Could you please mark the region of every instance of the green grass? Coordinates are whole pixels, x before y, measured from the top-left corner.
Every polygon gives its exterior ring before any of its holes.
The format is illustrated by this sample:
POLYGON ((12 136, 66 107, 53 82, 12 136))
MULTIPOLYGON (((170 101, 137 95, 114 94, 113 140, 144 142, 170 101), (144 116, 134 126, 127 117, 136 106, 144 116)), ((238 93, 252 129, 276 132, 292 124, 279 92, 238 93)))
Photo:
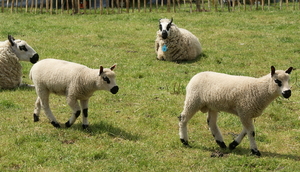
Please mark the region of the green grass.
MULTIPOLYGON (((219 149, 206 125, 206 115, 199 112, 189 123, 189 137, 192 148, 186 148, 181 145, 178 134, 178 116, 182 110, 185 94, 185 87, 192 76, 199 72, 207 70, 232 74, 259 77, 270 72, 271 65, 284 70, 291 66, 298 69, 300 64, 299 11, 248 11, 244 12, 192 13, 140 13, 101 15, 76 15, 20 14, 0 13, 0 40, 6 40, 8 34, 12 34, 15 38, 25 39, 39 54, 41 59, 54 58, 67 60, 83 64, 95 69, 102 65, 109 67, 115 63, 119 64, 115 70, 120 91, 115 95, 102 91, 95 92, 90 101, 89 110, 90 131, 81 130, 81 118, 70 128, 55 129, 42 112, 40 122, 34 123, 32 117, 36 95, 34 90, 22 88, 14 90, 0 90, 0 171, 200 171, 299 171, 300 150, 299 71, 294 69, 291 76, 292 95, 289 99, 279 98, 272 102, 262 115, 255 120, 258 147, 262 154, 260 158, 250 155, 248 137, 233 151, 225 151, 219 149), (158 18, 174 17, 174 23, 191 31, 199 38, 203 48, 203 55, 194 62, 175 63, 155 60, 154 42, 158 28, 158 18), (223 151, 225 157, 215 158, 210 157, 214 152, 223 151)), ((218 123, 227 144, 231 142, 234 136, 242 130, 239 119, 233 115, 221 112, 218 123)), ((71 112, 63 97, 52 95, 50 105, 59 122, 64 123, 69 119, 71 112)), ((24 83, 31 84, 28 74, 32 64, 23 62, 24 83)))

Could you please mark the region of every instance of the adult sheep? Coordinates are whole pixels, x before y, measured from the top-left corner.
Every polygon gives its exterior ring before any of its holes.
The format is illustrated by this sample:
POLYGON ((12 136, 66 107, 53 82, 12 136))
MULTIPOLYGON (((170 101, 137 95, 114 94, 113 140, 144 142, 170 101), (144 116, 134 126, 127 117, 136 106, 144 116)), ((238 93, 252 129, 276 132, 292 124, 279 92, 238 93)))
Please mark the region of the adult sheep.
POLYGON ((5 41, 0 43, 0 89, 13 89, 21 85, 22 81, 22 67, 19 61, 29 61, 34 64, 38 61, 39 57, 35 50, 24 41, 19 39, 15 40, 11 35, 8 35, 8 40, 5 41))
POLYGON ((201 45, 197 37, 187 30, 185 29, 179 28, 173 23, 173 17, 171 20, 167 19, 160 19, 159 22, 159 29, 157 32, 157 37, 155 41, 155 50, 157 55, 157 59, 160 60, 174 61, 193 60, 201 54, 202 48, 201 50, 201 45))
POLYGON ((255 78, 243 76, 236 76, 212 72, 202 72, 195 75, 188 84, 186 90, 186 96, 184 108, 179 118, 179 133, 181 142, 185 145, 188 145, 187 123, 193 116, 199 110, 204 113, 208 112, 207 122, 212 134, 215 139, 217 144, 222 148, 226 148, 227 147, 223 140, 222 134, 220 132, 216 122, 217 122, 218 112, 223 111, 237 115, 243 125, 243 130, 233 142, 229 145, 229 149, 234 149, 242 140, 247 133, 250 143, 251 153, 260 157, 261 154, 257 148, 255 140, 255 134, 253 122, 253 118, 260 116, 265 108, 276 98, 281 95, 285 98, 289 98, 291 96, 291 92, 289 84, 289 75, 292 71, 292 66, 285 71, 281 70, 275 70, 275 67, 271 66, 271 73, 259 78, 255 78))
POLYGON ((79 116, 82 109, 83 117, 83 123, 82 125, 83 129, 88 128, 88 105, 89 99, 93 94, 97 90, 104 90, 109 91, 113 94, 117 93, 119 88, 116 84, 115 78, 115 74, 113 71, 116 66, 116 64, 109 68, 104 68, 100 65, 100 69, 91 69, 83 65, 71 62, 61 60, 51 59, 45 59, 40 61, 33 66, 30 71, 29 77, 33 82, 35 86, 36 92, 38 96, 35 103, 35 107, 33 116, 35 122, 39 121, 39 116, 41 108, 42 107, 46 115, 49 119, 54 127, 60 128, 60 125, 55 118, 52 113, 49 104, 49 94, 54 93, 58 95, 62 95, 66 96, 67 102, 72 109, 73 113, 69 120, 65 124, 66 127, 70 127, 75 121, 79 116), (78 102, 78 101, 80 101, 81 109, 78 102))

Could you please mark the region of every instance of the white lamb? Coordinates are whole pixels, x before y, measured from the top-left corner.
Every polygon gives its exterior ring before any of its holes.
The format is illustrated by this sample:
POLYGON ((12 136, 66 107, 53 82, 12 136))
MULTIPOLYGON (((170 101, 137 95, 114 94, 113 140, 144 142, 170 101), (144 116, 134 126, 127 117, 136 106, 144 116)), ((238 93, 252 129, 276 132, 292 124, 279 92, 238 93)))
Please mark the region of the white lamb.
POLYGON ((38 61, 39 57, 35 50, 24 41, 22 40, 16 40, 10 35, 8 35, 8 40, 4 41, 5 42, 0 42, 0 89, 13 89, 21 85, 22 81, 22 67, 19 61, 29 61, 34 64, 38 61))
POLYGON ((179 28, 173 23, 173 17, 171 20, 167 19, 160 19, 159 22, 159 29, 157 32, 157 37, 155 41, 155 50, 157 55, 157 59, 160 60, 174 61, 193 60, 198 57, 201 53, 202 49, 201 50, 201 45, 197 37, 187 30, 185 29, 179 28))
POLYGON ((223 111, 237 115, 243 125, 243 130, 233 142, 229 145, 229 149, 234 149, 242 140, 247 133, 250 143, 251 153, 260 157, 261 154, 257 148, 255 140, 255 134, 253 122, 253 118, 260 116, 265 108, 276 98, 281 95, 285 98, 289 98, 291 96, 291 92, 289 84, 289 75, 292 71, 293 68, 291 67, 285 71, 281 70, 276 70, 272 65, 271 69, 271 73, 259 78, 255 78, 243 76, 236 76, 212 72, 202 72, 195 75, 188 84, 186 90, 186 96, 184 109, 179 117, 179 131, 180 139, 183 144, 188 146, 187 123, 193 116, 199 110, 204 113, 208 112, 207 122, 212 133, 218 145, 222 148, 226 148, 226 144, 224 143, 222 135, 219 130, 217 123, 218 112, 223 111))
POLYGON ((36 92, 38 96, 35 103, 35 107, 33 116, 35 122, 39 121, 39 116, 41 108, 42 107, 46 115, 49 119, 54 127, 60 128, 60 124, 58 123, 56 119, 53 115, 49 106, 49 94, 52 93, 60 95, 66 96, 67 102, 72 109, 73 113, 69 120, 65 124, 66 127, 69 127, 73 124, 80 114, 82 109, 83 117, 83 123, 82 125, 83 129, 88 128, 88 103, 89 99, 93 94, 97 90, 104 90, 109 91, 113 94, 117 93, 119 88, 116 84, 115 78, 115 74, 113 71, 116 66, 116 64, 109 68, 104 68, 100 65, 100 69, 91 69, 83 65, 71 62, 61 60, 51 59, 44 59, 35 64, 30 71, 29 77, 33 82, 35 86, 36 92), (78 101, 80 99, 81 109, 78 102, 78 101))

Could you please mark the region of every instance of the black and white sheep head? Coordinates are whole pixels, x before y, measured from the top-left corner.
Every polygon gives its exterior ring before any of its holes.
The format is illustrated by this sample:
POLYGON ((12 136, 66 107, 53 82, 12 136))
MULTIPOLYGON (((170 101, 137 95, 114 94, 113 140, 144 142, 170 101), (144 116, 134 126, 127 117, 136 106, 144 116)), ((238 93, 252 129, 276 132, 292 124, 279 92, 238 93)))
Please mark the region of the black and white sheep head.
POLYGON ((31 46, 26 43, 26 41, 20 40, 19 39, 15 40, 11 35, 8 35, 8 39, 11 45, 11 47, 13 51, 19 59, 21 61, 29 61, 33 64, 37 62, 39 60, 39 56, 36 52, 31 46))
POLYGON ((99 76, 101 77, 102 82, 100 82, 100 88, 104 90, 110 91, 112 94, 116 94, 118 92, 119 88, 116 83, 114 70, 116 66, 116 64, 108 68, 103 68, 103 66, 100 66, 99 76))
POLYGON ((159 30, 163 39, 167 39, 170 34, 170 30, 172 25, 173 19, 172 17, 171 20, 167 19, 160 19, 159 22, 159 30))
POLYGON ((275 70, 275 67, 273 66, 271 66, 271 76, 274 82, 277 86, 279 93, 280 94, 285 98, 289 98, 291 95, 291 86, 290 88, 289 83, 290 75, 293 69, 293 67, 288 68, 286 71, 280 70, 275 70))

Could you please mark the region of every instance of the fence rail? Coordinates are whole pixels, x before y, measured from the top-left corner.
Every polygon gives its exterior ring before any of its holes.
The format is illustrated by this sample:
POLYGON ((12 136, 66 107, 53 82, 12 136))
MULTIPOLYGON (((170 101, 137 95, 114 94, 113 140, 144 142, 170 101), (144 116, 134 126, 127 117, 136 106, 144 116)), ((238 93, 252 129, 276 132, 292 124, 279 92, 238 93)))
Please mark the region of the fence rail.
POLYGON ((265 10, 279 9, 280 10, 300 10, 300 0, 0 0, 1 10, 2 13, 7 12, 16 13, 20 12, 31 13, 41 13, 60 14, 65 13, 69 14, 86 13, 102 14, 138 12, 150 12, 154 11, 159 12, 178 12, 183 11, 192 13, 195 12, 220 11, 265 10))

